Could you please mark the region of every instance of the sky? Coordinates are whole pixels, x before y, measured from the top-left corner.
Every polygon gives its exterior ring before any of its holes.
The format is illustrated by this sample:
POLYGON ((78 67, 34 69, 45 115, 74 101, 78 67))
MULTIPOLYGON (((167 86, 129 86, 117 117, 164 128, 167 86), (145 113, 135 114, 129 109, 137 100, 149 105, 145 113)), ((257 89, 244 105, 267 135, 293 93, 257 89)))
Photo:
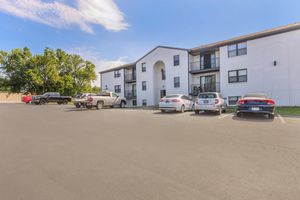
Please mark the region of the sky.
MULTIPOLYGON (((9 51, 15 48, 29 47, 34 54, 42 53, 45 47, 56 49, 60 48, 70 53, 75 53, 92 62, 96 65, 96 72, 127 63, 136 61, 152 49, 159 45, 186 48, 192 48, 197 46, 263 30, 296 22, 300 22, 300 0, 294 0, 173 0, 0 0, 0 50, 9 51)), ((95 85, 100 85, 98 80, 95 85)))

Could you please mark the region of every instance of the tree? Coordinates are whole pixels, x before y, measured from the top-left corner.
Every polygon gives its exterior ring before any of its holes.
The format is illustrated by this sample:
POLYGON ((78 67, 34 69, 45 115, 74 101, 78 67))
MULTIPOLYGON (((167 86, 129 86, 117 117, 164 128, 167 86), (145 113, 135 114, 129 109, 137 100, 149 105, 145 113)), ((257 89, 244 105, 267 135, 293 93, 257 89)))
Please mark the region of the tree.
POLYGON ((0 64, 3 75, 4 73, 4 78, 0 79, 0 86, 5 83, 12 92, 27 92, 40 94, 45 92, 56 91, 66 95, 74 95, 80 92, 87 92, 92 91, 91 83, 96 79, 95 66, 93 63, 84 60, 78 55, 68 54, 61 49, 53 50, 49 48, 45 48, 43 55, 38 54, 33 56, 28 48, 23 49, 15 49, 8 53, 0 50, 0 64))

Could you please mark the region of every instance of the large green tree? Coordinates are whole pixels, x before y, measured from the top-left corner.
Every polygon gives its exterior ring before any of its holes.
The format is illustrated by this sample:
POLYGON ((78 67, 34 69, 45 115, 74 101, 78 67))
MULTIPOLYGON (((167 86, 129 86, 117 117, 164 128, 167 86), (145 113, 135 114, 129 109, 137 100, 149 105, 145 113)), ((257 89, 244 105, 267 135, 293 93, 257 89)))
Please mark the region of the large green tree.
POLYGON ((49 48, 45 48, 43 54, 32 55, 28 48, 22 49, 15 49, 8 53, 3 51, 0 52, 0 60, 1 70, 4 75, 0 80, 0 90, 4 84, 13 92, 27 92, 40 94, 41 93, 52 91, 56 91, 66 95, 73 95, 79 92, 89 92, 93 90, 91 85, 92 81, 96 80, 95 65, 92 63, 83 59, 78 55, 69 54, 62 50, 61 49, 53 50, 49 48))

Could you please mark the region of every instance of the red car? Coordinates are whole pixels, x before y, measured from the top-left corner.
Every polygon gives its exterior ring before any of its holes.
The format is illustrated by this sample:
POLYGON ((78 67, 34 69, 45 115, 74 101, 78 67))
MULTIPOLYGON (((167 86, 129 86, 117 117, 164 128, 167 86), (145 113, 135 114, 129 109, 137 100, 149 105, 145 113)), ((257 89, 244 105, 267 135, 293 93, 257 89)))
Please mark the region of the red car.
POLYGON ((22 102, 25 102, 26 104, 31 103, 32 99, 32 96, 28 95, 22 97, 22 102))

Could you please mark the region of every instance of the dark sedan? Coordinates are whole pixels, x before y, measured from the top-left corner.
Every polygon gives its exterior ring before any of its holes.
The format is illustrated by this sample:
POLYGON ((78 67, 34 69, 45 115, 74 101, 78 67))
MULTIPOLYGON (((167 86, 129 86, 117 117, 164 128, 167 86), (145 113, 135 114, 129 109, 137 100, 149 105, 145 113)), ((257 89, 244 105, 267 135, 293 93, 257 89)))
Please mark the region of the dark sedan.
POLYGON ((274 119, 275 111, 275 101, 272 99, 268 98, 265 94, 251 93, 252 94, 247 94, 243 97, 237 102, 237 109, 236 111, 237 117, 242 117, 240 116, 244 113, 256 113, 268 115, 270 119, 274 119))

